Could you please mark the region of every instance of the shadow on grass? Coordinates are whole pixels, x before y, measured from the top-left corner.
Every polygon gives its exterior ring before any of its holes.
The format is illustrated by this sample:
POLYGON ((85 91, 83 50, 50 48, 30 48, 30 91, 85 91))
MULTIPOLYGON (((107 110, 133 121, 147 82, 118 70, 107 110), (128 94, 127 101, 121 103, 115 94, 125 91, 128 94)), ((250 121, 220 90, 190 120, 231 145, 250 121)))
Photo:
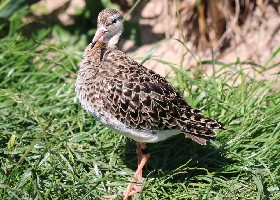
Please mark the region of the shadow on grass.
MULTIPOLYGON (((105 8, 103 4, 99 1, 93 3, 93 1, 86 1, 86 5, 79 13, 72 15, 64 14, 69 7, 71 1, 68 2, 53 10, 50 13, 46 14, 41 13, 40 15, 31 13, 26 17, 31 21, 22 28, 24 36, 29 36, 33 34, 33 33, 42 29, 52 28, 56 26, 62 27, 66 31, 72 34, 83 35, 84 33, 88 44, 92 41, 97 25, 97 19, 99 12, 105 8), (62 14, 67 15, 70 21, 74 21, 67 25, 58 18, 62 14)), ((141 9, 143 9, 146 3, 143 3, 143 6, 137 9, 137 14, 132 15, 134 20, 124 21, 124 32, 122 38, 126 39, 133 38, 134 42, 138 46, 146 44, 151 44, 164 38, 166 36, 163 34, 154 33, 152 29, 153 27, 149 25, 139 25, 139 20, 143 18, 141 15, 141 9), (141 33, 144 29, 145 34, 141 38, 141 33)), ((127 50, 127 52, 135 51, 136 47, 132 47, 127 50)), ((121 49, 124 43, 120 43, 121 49)))
MULTIPOLYGON (((205 146, 200 145, 192 141, 188 138, 185 138, 185 134, 180 134, 169 139, 158 143, 152 144, 147 144, 147 147, 150 154, 151 155, 149 160, 143 171, 143 175, 145 178, 148 174, 149 177, 157 178, 168 175, 172 176, 172 181, 177 181, 192 177, 197 175, 201 175, 213 172, 219 172, 222 168, 231 163, 229 159, 224 157, 226 150, 224 149, 218 149, 209 143, 205 146)), ((123 159, 124 164, 129 168, 136 171, 137 165, 136 144, 133 140, 128 140, 125 147, 125 153, 123 159)))

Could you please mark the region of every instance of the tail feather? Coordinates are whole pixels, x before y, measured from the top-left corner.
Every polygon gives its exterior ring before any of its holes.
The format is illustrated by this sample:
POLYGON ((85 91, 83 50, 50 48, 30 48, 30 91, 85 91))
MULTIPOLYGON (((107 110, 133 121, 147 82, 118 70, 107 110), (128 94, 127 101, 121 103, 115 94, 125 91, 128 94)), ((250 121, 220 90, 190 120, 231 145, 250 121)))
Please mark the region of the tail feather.
POLYGON ((196 126, 189 129, 181 129, 183 132, 184 133, 194 141, 200 144, 205 145, 206 145, 206 142, 212 139, 216 139, 215 138, 217 135, 214 131, 206 127, 203 128, 199 127, 196 126))
POLYGON ((195 136, 191 134, 187 134, 189 138, 190 137, 193 141, 197 142, 197 143, 202 145, 206 145, 206 142, 210 140, 210 138, 206 138, 195 136))
POLYGON ((213 119, 207 118, 200 114, 199 115, 195 114, 197 115, 192 119, 196 119, 194 120, 179 121, 181 131, 185 133, 187 135, 194 141, 202 145, 206 145, 206 142, 210 140, 210 139, 214 139, 216 136, 215 130, 216 130, 222 127, 222 124, 213 119))

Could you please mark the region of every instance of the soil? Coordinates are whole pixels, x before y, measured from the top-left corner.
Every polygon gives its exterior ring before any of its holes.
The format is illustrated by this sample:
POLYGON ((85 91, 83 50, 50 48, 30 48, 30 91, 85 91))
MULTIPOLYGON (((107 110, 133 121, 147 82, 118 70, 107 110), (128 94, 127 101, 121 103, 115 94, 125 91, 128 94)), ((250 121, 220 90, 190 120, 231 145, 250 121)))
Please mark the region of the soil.
MULTIPOLYGON (((279 63, 273 69, 265 71, 263 74, 257 74, 258 79, 270 79, 280 72, 280 58, 279 54, 266 65, 265 63, 276 49, 280 47, 280 26, 279 3, 278 8, 269 4, 257 6, 246 18, 245 22, 240 26, 233 24, 227 24, 227 30, 224 34, 224 40, 217 41, 217 43, 228 43, 225 49, 215 49, 215 59, 225 63, 235 63, 238 59, 242 61, 251 62, 268 67, 276 63, 279 63)), ((121 49, 137 60, 137 58, 142 57, 153 47, 155 43, 163 39, 172 37, 173 38, 181 39, 181 32, 178 26, 178 19, 176 16, 176 5, 167 6, 167 0, 150 0, 139 4, 129 17, 128 15, 127 20, 139 23, 140 27, 140 31, 141 45, 137 46, 133 40, 123 40, 121 44, 121 49)), ((196 68, 198 60, 212 60, 212 55, 210 48, 199 51, 193 39, 186 42, 187 46, 192 53, 186 51, 182 44, 175 40, 170 40, 167 42, 162 43, 153 55, 170 62, 177 64, 182 63, 183 68, 196 68)), ((82 8, 85 4, 84 0, 43 0, 38 4, 46 9, 49 13, 65 4, 69 3, 67 9, 60 13, 58 17, 62 24, 68 25, 73 23, 73 17, 76 8, 82 8)), ((156 71, 158 74, 165 75, 172 70, 169 67, 152 60, 145 62, 145 66, 156 71)), ((248 74, 253 73, 257 71, 252 69, 252 65, 248 65, 248 74)), ((195 0, 186 1, 189 7, 194 6, 195 0)), ((206 65, 204 70, 210 73, 212 68, 206 65)), ((192 30, 188 30, 184 29, 185 34, 192 35, 192 30)), ((279 81, 275 87, 280 88, 279 81)))

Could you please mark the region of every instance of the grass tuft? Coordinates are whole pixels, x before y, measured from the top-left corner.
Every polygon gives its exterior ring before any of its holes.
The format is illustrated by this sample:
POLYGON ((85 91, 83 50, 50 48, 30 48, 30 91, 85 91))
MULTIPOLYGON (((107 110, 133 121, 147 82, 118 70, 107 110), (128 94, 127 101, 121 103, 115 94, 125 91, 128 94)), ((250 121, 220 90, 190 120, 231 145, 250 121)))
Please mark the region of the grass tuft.
MULTIPOLYGON (((49 29, 41 29, 34 33, 32 37, 12 31, 0 40, 0 165, 0 199, 102 199, 103 195, 115 194, 124 190, 136 167, 135 142, 109 130, 94 120, 92 116, 84 112, 75 98, 74 86, 78 64, 82 55, 81 51, 86 45, 84 36, 71 35, 60 27, 49 29)), ((265 68, 270 68, 270 63, 279 53, 278 49, 273 52, 262 68, 246 62, 223 63, 216 60, 198 62, 203 66, 209 64, 215 69, 211 75, 190 70, 185 70, 169 62, 153 57, 152 54, 159 45, 155 45, 153 49, 146 54, 145 59, 153 59, 172 68, 177 76, 168 78, 193 107, 204 110, 204 114, 225 123, 224 130, 218 131, 218 138, 205 146, 201 146, 180 135, 156 144, 147 144, 152 156, 144 171, 145 179, 143 192, 131 199, 280 199, 280 175, 279 171, 280 145, 280 92, 272 89, 280 75, 276 75, 271 80, 257 81, 254 75, 246 73, 246 66, 251 65, 255 67, 255 73, 263 73, 265 68)), ((115 199, 122 199, 120 195, 115 199)), ((18 30, 15 26, 12 30, 18 30)))

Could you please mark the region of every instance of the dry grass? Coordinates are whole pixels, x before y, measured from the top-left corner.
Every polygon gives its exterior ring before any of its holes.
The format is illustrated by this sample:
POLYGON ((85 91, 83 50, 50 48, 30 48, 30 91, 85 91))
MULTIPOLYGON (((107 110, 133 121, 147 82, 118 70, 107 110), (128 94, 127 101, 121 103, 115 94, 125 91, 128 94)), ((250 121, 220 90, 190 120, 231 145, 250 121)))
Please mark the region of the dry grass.
MULTIPOLYGON (((97 122, 81 108, 75 97, 74 88, 75 76, 82 53, 82 49, 86 46, 85 36, 71 34, 60 26, 35 31, 32 36, 24 36, 20 23, 23 13, 18 12, 7 26, 11 31, 1 39, 0 54, 0 160, 0 199, 102 199, 103 195, 114 194, 124 190, 136 167, 135 143, 128 139, 107 129, 97 122), (57 42, 53 45, 48 44, 49 38, 55 37, 57 42)), ((218 132, 218 139, 205 146, 200 146, 181 135, 160 143, 147 145, 152 155, 145 170, 145 179, 143 191, 132 199, 280 199, 279 142, 280 136, 280 93, 271 89, 279 78, 278 74, 268 80, 258 81, 244 72, 244 63, 237 59, 235 63, 226 63, 215 60, 198 60, 201 66, 210 63, 214 73, 208 74, 195 70, 185 70, 164 60, 156 58, 157 62, 171 66, 176 76, 169 79, 193 107, 202 109, 206 115, 217 119, 225 124, 225 129, 218 132), (231 73, 219 73, 222 68, 230 69, 231 73), (236 85, 237 79, 242 81, 236 85), (193 74, 197 74, 193 80, 193 74)), ((269 55, 268 65, 279 56, 279 50, 269 55)), ((146 56, 143 62, 154 57, 146 56)), ((1 28, 2 35, 6 32, 1 28)), ((117 199, 122 199, 120 195, 117 199)))

